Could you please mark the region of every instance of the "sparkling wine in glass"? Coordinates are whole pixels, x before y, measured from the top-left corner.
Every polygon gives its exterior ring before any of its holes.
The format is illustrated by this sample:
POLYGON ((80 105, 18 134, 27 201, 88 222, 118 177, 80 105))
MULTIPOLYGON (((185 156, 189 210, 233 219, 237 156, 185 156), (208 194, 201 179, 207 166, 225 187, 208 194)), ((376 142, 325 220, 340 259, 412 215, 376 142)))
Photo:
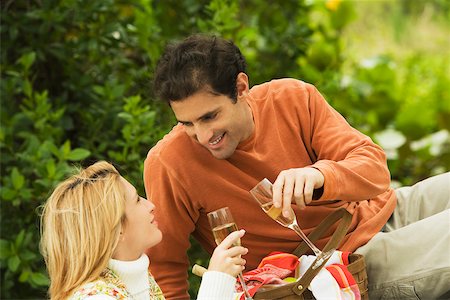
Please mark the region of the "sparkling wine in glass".
POLYGON ((291 207, 289 211, 290 213, 289 217, 285 217, 282 213, 282 208, 278 208, 273 205, 272 183, 266 178, 265 178, 257 184, 250 192, 254 199, 258 202, 260 206, 267 215, 274 220, 283 226, 289 228, 297 233, 305 242, 312 250, 317 257, 317 261, 312 268, 320 266, 321 262, 331 256, 335 249, 325 252, 323 252, 315 246, 303 232, 298 225, 297 219, 294 212, 291 207))
MULTIPOLYGON (((216 227, 212 229, 216 244, 218 245, 231 233, 235 231, 238 231, 238 226, 234 223, 226 223, 228 224, 221 225, 216 227)), ((233 244, 236 246, 241 246, 240 239, 238 241, 233 244)))
MULTIPOLYGON (((234 220, 228 207, 225 207, 212 212, 207 214, 208 218, 215 240, 216 244, 219 245, 231 232, 239 230, 234 220)), ((240 282, 243 289, 246 300, 252 300, 252 298, 248 291, 248 290, 241 272, 238 276, 240 282)), ((235 246, 241 246, 240 239, 235 243, 235 246)))

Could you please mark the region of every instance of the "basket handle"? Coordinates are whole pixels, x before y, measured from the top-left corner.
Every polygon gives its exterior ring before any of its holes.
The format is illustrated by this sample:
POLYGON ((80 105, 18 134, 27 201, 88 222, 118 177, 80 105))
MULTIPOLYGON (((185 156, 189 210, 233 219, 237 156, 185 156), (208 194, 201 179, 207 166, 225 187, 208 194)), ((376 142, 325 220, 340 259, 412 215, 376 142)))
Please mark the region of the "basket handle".
MULTIPOLYGON (((350 225, 352 216, 347 210, 341 208, 328 215, 308 236, 309 239, 314 242, 323 236, 335 223, 341 219, 341 221, 339 225, 326 245, 323 250, 326 251, 337 248, 345 236, 347 232, 350 225)), ((297 257, 304 255, 309 249, 308 245, 302 241, 299 245, 293 252, 297 257)))
MULTIPOLYGON (((344 238, 351 223, 352 215, 347 210, 340 208, 329 215, 324 219, 308 237, 313 241, 317 240, 333 225, 340 220, 339 224, 332 236, 323 249, 324 252, 337 248, 344 238)), ((329 258, 321 262, 321 264, 316 268, 312 269, 316 262, 315 260, 310 268, 305 273, 295 284, 292 289, 295 294, 301 295, 309 285, 313 279, 324 266, 329 258)), ((292 252, 299 257, 307 251, 307 245, 302 241, 301 244, 292 252)))

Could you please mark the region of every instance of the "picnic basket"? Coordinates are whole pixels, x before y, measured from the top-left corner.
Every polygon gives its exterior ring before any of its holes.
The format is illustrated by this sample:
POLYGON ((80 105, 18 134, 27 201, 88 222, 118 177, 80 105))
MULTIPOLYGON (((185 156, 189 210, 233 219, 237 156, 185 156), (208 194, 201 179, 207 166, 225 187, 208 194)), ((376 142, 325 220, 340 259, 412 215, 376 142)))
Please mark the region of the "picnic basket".
MULTIPOLYGON (((324 266, 328 260, 324 260, 317 268, 313 269, 314 262, 301 278, 295 282, 282 285, 264 285, 260 287, 253 297, 254 300, 268 299, 273 300, 311 300, 315 299, 311 291, 307 289, 312 280, 324 266)), ((339 221, 337 228, 322 251, 328 251, 332 249, 336 249, 342 241, 347 232, 351 222, 352 216, 349 212, 342 208, 335 211, 325 218, 307 237, 314 242, 324 235, 335 223, 339 221)), ((360 291, 361 300, 369 300, 368 289, 368 280, 364 256, 359 254, 350 254, 347 269, 351 273, 357 284, 360 291)), ((297 248, 292 252, 298 257, 304 255, 309 248, 306 243, 301 242, 297 248)), ((198 265, 194 265, 192 271, 195 275, 202 276, 206 269, 198 265)))
MULTIPOLYGON (((258 290, 253 297, 254 300, 267 299, 279 299, 281 300, 302 299, 306 300, 315 299, 313 295, 307 288, 313 279, 324 266, 327 260, 324 260, 317 268, 313 269, 314 262, 311 266, 301 278, 295 282, 287 284, 281 286, 265 285, 258 290)), ((347 232, 351 222, 352 215, 344 209, 338 209, 331 214, 321 222, 317 228, 307 236, 314 242, 324 235, 323 234, 329 230, 332 225, 339 221, 338 226, 323 250, 326 251, 337 248, 345 236, 347 232)), ((364 256, 359 254, 350 254, 349 259, 350 263, 347 267, 357 283, 361 294, 361 299, 368 300, 368 281, 365 263, 364 256)), ((307 252, 308 246, 303 241, 292 253, 299 257, 307 252)))

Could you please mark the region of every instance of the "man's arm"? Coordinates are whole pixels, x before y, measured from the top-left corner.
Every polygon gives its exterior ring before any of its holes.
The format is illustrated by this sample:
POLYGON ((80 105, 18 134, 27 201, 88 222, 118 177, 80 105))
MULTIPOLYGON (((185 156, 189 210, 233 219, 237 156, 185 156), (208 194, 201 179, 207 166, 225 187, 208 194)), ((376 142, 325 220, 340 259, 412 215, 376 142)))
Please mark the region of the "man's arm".
POLYGON ((374 197, 389 189, 390 176, 384 151, 368 137, 350 126, 343 117, 330 106, 314 86, 307 84, 308 110, 298 113, 309 114, 309 117, 302 117, 300 122, 309 122, 309 124, 299 124, 303 128, 310 128, 311 146, 318 160, 312 165, 304 168, 294 168, 280 172, 274 184, 273 197, 275 206, 283 206, 287 211, 293 201, 302 207, 311 202, 314 189, 323 189, 323 193, 318 200, 331 200, 338 199, 348 201, 358 201, 374 197))
POLYGON ((150 270, 158 283, 167 299, 189 299, 188 290, 187 272, 189 264, 187 253, 189 246, 189 237, 191 233, 195 228, 194 219, 198 218, 194 208, 186 204, 181 199, 188 199, 176 178, 163 164, 159 158, 149 154, 144 164, 144 181, 147 197, 155 203, 155 214, 158 225, 163 234, 162 242, 147 251, 150 259, 150 270))

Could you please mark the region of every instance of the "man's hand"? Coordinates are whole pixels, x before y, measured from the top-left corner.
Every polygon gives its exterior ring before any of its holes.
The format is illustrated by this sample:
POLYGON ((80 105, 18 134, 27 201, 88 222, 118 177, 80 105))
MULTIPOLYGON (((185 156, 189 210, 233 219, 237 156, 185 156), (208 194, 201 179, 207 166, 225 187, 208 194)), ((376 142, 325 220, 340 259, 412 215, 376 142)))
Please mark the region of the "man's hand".
POLYGON ((244 266, 246 262, 241 256, 248 253, 248 249, 241 246, 234 246, 240 244, 239 239, 244 235, 245 231, 243 230, 239 230, 231 233, 216 247, 210 260, 208 271, 216 271, 223 272, 235 277, 244 270, 244 266))
POLYGON ((273 185, 273 202, 275 207, 282 207, 284 216, 288 218, 290 214, 289 212, 291 203, 295 201, 301 210, 312 201, 313 191, 316 189, 321 188, 324 184, 324 175, 317 169, 309 167, 304 168, 298 168, 281 171, 273 185))

